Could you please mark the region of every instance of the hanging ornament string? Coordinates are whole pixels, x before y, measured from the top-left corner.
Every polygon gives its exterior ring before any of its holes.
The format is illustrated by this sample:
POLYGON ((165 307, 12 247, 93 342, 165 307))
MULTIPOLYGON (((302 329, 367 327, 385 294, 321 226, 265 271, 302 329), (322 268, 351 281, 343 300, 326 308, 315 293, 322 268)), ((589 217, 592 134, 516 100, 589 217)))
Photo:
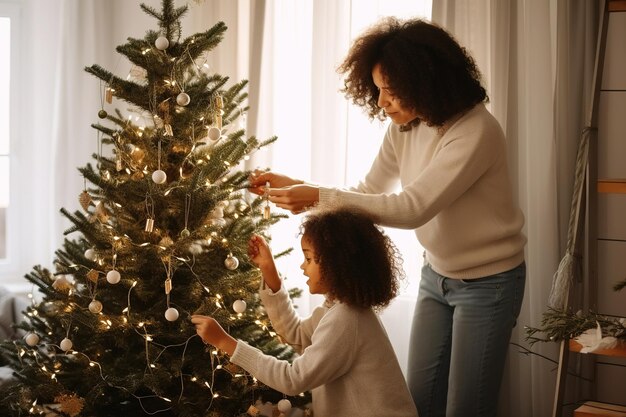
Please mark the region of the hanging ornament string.
POLYGON ((158 143, 157 158, 157 170, 153 172, 152 177, 153 182, 157 184, 162 184, 167 180, 167 176, 165 172, 161 169, 161 141, 160 139, 158 143))
POLYGON ((115 247, 115 242, 112 246, 112 269, 107 273, 106 277, 107 281, 111 284, 116 284, 120 282, 121 278, 121 274, 116 269, 116 265, 117 255, 115 247))
POLYGON ((158 146, 157 164, 158 171, 159 170, 161 169, 161 149, 162 147, 161 142, 159 139, 158 146))
POLYGON ((146 196, 145 205, 147 216, 145 228, 146 233, 147 232, 152 232, 154 227, 154 220, 155 216, 154 211, 154 203, 153 199, 149 193, 147 191, 146 196))
POLYGON ((106 118, 108 114, 104 109, 105 94, 106 86, 103 82, 104 81, 100 80, 100 87, 99 91, 100 95, 101 108, 98 112, 98 116, 101 120, 102 119, 106 118))
POLYGON ((97 136, 96 134, 97 139, 96 143, 97 163, 97 167, 100 173, 101 175, 102 173, 102 165, 101 161, 102 157, 102 149, 101 132, 98 130, 96 130, 97 136))
POLYGON ((179 316, 179 311, 175 308, 170 306, 170 295, 173 287, 172 282, 172 272, 171 257, 169 256, 166 264, 165 261, 162 261, 165 268, 166 274, 166 279, 164 283, 164 287, 166 295, 166 302, 167 308, 164 315, 168 321, 173 321, 177 320, 179 316))
POLYGON ((191 200, 191 195, 186 193, 185 198, 185 202, 184 223, 184 229, 180 232, 181 237, 185 238, 189 236, 190 232, 188 228, 188 223, 190 210, 191 200))

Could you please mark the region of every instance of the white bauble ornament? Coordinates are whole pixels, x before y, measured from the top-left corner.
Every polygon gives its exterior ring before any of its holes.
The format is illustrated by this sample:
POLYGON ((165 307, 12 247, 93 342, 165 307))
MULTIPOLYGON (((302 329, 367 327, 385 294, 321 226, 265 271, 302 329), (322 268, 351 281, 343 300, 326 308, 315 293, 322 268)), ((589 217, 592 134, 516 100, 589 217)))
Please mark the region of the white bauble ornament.
POLYGON ((190 97, 187 93, 183 92, 182 92, 178 94, 176 100, 177 104, 181 106, 187 106, 190 102, 190 97))
POLYGON ((160 50, 164 50, 168 48, 169 44, 169 42, 167 38, 163 36, 159 36, 155 41, 155 44, 156 48, 160 50))
POLYGON ((60 343, 60 347, 62 350, 66 352, 71 349, 73 345, 71 340, 68 338, 64 338, 60 343))
POLYGON ((165 318, 169 321, 175 321, 178 319, 179 315, 179 314, 178 310, 172 307, 169 307, 165 312, 165 318))
POLYGON ((103 306, 101 302, 95 299, 91 301, 88 307, 90 312, 97 314, 101 312, 103 308, 103 306))
POLYGON ((30 333, 25 336, 25 342, 30 346, 34 346, 38 344, 40 339, 39 336, 35 333, 30 333))
POLYGON ((277 404, 278 411, 285 413, 289 412, 291 410, 292 406, 291 402, 287 399, 281 399, 277 404))
POLYGON ((217 141, 221 136, 221 131, 219 128, 215 127, 210 127, 208 130, 208 136, 210 140, 217 141))
POLYGON ((237 313, 242 313, 246 311, 247 305, 245 301, 243 300, 236 300, 233 304, 233 310, 237 313))
POLYGON ((157 184, 162 184, 166 181, 167 177, 166 173, 164 171, 159 169, 159 170, 154 171, 152 175, 152 180, 157 184))
POLYGON ((121 277, 120 273, 116 270, 112 270, 108 272, 106 278, 108 283, 109 282, 111 284, 116 284, 120 282, 121 277))
POLYGON ((230 270, 234 270, 238 268, 239 264, 239 260, 231 254, 229 254, 226 259, 225 258, 224 265, 230 270))
POLYGON ((97 255, 95 250, 91 249, 87 249, 84 253, 84 257, 89 260, 91 261, 95 261, 97 255))

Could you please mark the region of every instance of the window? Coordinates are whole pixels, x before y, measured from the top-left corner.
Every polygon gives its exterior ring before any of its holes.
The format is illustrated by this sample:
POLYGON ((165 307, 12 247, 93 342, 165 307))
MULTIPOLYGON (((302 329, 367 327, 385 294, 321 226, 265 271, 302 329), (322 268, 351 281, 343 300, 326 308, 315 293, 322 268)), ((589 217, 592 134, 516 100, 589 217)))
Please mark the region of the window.
MULTIPOLYGON (((9 106, 10 94, 1 94, 0 97, 0 259, 7 259, 7 210, 9 206, 10 162, 9 156, 10 146, 10 138, 9 133, 10 127, 9 106)), ((11 48, 11 21, 10 17, 0 16, 0 56, 9 58, 0 61, 0 91, 6 92, 9 91, 10 78, 11 56, 10 52, 11 48)))
POLYGON ((5 269, 10 264, 11 256, 15 251, 13 244, 15 232, 12 227, 11 217, 13 213, 11 195, 14 191, 11 186, 14 178, 12 171, 13 166, 11 142, 15 140, 11 135, 15 130, 15 117, 17 112, 13 111, 17 102, 14 93, 17 49, 15 45, 17 37, 18 7, 16 3, 11 1, 0 1, 0 55, 3 59, 0 59, 0 269, 5 269))

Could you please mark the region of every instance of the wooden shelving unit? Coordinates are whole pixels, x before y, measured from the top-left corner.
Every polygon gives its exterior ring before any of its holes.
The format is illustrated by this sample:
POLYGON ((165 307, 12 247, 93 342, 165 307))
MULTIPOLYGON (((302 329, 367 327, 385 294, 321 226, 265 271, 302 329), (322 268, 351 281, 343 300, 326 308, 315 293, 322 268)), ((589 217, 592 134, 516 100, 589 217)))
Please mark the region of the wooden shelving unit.
POLYGON ((599 179, 597 183, 597 193, 611 193, 626 194, 626 179, 599 179))
POLYGON ((619 12, 626 11, 626 0, 610 0, 608 6, 608 10, 611 12, 619 12))
MULTIPOLYGON (((620 341, 616 347, 611 349, 599 349, 595 351, 588 353, 591 354, 600 355, 614 357, 622 357, 626 358, 626 342, 620 341)), ((580 344, 573 340, 569 340, 569 347, 570 351, 575 352, 580 352, 582 348, 580 344)))
MULTIPOLYGON (((623 45, 626 22, 626 0, 605 0, 602 5, 603 12, 600 17, 590 114, 588 125, 592 129, 590 134, 581 219, 577 226, 584 235, 584 242, 579 247, 582 259, 581 278, 575 290, 571 291, 570 307, 603 313, 604 308, 610 309, 609 316, 625 317, 623 304, 608 296, 604 285, 617 273, 621 278, 625 264, 626 230, 623 226, 626 188, 626 171, 624 163, 626 156, 626 136, 624 130, 623 110, 626 105, 626 50, 623 45), (613 22, 609 37, 608 32, 609 20, 613 22), (599 282, 604 286, 598 291, 599 282)), ((590 399, 574 411, 574 417, 626 417, 626 395, 622 395, 623 380, 622 373, 608 370, 612 365, 624 366, 626 355, 626 341, 621 338, 617 346, 588 353, 580 353, 582 346, 573 340, 565 340, 560 344, 555 395, 552 417, 571 416, 571 408, 563 410, 570 356, 576 364, 577 373, 586 376, 589 382, 584 391, 575 385, 570 386, 568 407, 590 399)))

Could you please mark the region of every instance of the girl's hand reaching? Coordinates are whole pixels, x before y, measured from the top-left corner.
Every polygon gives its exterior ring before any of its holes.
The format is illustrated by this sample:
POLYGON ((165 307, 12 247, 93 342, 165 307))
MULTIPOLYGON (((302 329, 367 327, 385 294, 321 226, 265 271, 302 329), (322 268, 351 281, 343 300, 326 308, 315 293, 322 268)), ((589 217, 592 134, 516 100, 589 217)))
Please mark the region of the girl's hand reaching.
POLYGON ((274 260, 270 250, 269 246, 263 237, 257 235, 253 235, 250 239, 248 243, 248 254, 252 262, 258 267, 263 270, 264 269, 274 266, 274 260))
POLYGON ((273 256, 270 248, 265 239, 258 235, 253 235, 248 242, 248 255, 251 261, 261 270, 265 283, 271 290, 275 292, 279 290, 282 284, 276 268, 273 256))
POLYGON ((214 318, 208 316, 196 315, 192 315, 191 322, 195 325, 197 334, 199 335, 206 344, 212 345, 232 356, 237 345, 237 341, 228 334, 214 318))

